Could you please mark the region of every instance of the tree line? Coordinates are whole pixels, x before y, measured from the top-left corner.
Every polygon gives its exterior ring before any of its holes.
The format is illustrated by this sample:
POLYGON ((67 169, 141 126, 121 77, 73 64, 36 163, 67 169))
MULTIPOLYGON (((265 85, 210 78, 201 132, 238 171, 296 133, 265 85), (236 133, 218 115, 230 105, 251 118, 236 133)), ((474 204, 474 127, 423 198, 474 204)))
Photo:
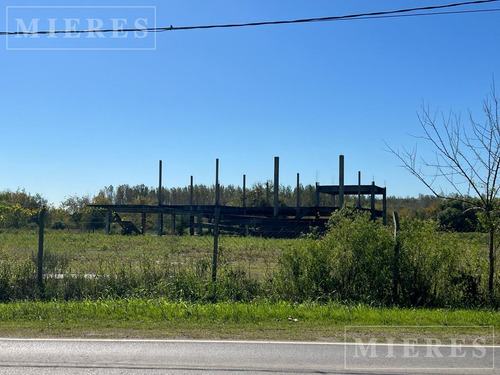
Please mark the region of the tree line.
MULTIPOLYGON (((65 199, 59 207, 51 206, 47 207, 47 225, 55 229, 65 229, 96 230, 104 227, 105 217, 102 210, 88 207, 89 204, 131 204, 154 205, 158 204, 158 188, 149 187, 142 184, 133 186, 125 184, 115 187, 111 185, 103 187, 96 196, 72 196, 65 199)), ((477 214, 471 205, 459 200, 442 199, 434 196, 421 194, 417 197, 387 197, 387 210, 389 214, 396 210, 401 218, 428 220, 436 221, 442 230, 465 232, 484 231, 477 214)), ((39 194, 32 195, 23 190, 0 192, 0 228, 24 228, 36 226, 37 215, 41 206, 47 206, 47 201, 39 194)), ((245 206, 252 207, 273 206, 273 184, 269 183, 256 183, 246 190, 245 206)), ((185 205, 190 203, 190 186, 184 187, 162 188, 162 205, 185 205)), ((221 187, 220 201, 223 206, 242 206, 243 190, 240 186, 228 185, 221 187)), ((193 204, 202 205, 214 205, 215 187, 201 184, 193 186, 193 204)), ((279 198, 281 207, 295 207, 297 200, 297 189, 290 186, 280 186, 279 198)), ((301 185, 299 192, 301 206, 314 206, 316 202, 315 185, 301 185)), ((334 206, 339 205, 329 195, 321 194, 319 206, 334 206)), ((357 197, 345 196, 346 205, 357 206, 357 197)), ((370 196, 361 196, 362 207, 370 207, 370 196)), ((382 209, 382 203, 380 199, 376 203, 376 209, 382 209)), ((152 228, 157 224, 152 217, 149 224, 152 228)))

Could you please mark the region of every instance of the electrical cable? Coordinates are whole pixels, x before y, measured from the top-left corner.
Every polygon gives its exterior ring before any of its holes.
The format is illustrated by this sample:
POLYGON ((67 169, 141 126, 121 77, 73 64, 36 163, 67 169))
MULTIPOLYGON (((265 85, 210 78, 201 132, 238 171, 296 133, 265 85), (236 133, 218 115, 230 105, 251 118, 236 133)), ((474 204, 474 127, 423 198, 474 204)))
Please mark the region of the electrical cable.
POLYGON ((442 15, 472 13, 493 12, 500 11, 500 9, 483 9, 454 11, 434 12, 418 13, 412 14, 412 12, 417 12, 449 8, 469 5, 473 5, 496 2, 500 0, 477 0, 464 2, 440 5, 402 9, 387 11, 383 11, 353 14, 348 15, 288 20, 268 21, 244 23, 223 24, 188 26, 183 26, 175 27, 171 25, 167 27, 143 28, 132 28, 116 30, 112 29, 86 30, 55 30, 33 31, 4 31, 0 32, 0 36, 33 35, 62 34, 104 33, 119 32, 158 32, 204 29, 227 28, 249 27, 256 26, 306 23, 313 22, 325 22, 347 20, 389 18, 416 16, 442 15))

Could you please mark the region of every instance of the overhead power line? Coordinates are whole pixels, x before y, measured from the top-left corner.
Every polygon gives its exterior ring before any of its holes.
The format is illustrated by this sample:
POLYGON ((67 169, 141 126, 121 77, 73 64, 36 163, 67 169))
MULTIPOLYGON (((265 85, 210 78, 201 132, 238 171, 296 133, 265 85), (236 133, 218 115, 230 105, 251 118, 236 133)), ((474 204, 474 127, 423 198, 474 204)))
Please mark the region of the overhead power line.
POLYGON ((288 20, 268 21, 244 23, 222 24, 187 26, 178 26, 147 28, 133 28, 116 30, 112 29, 84 30, 56 30, 34 31, 6 31, 0 32, 0 36, 33 35, 56 34, 71 34, 94 33, 129 32, 160 32, 201 29, 232 28, 272 25, 293 24, 315 22, 326 22, 346 20, 366 19, 389 18, 415 16, 441 15, 471 13, 494 12, 500 11, 500 9, 484 9, 466 10, 431 12, 424 12, 442 9, 472 5, 499 2, 500 0, 476 0, 449 4, 384 11, 353 14, 338 16, 323 17, 288 20))

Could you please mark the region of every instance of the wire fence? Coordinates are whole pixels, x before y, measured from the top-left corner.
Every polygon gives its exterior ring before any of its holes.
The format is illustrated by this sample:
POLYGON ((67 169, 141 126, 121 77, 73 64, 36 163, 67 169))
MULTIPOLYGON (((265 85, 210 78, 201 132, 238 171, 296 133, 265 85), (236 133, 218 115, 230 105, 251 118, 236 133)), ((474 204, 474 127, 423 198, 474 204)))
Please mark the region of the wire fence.
POLYGON ((193 232, 189 226, 189 221, 177 220, 175 224, 165 217, 165 231, 162 236, 158 236, 155 219, 148 221, 143 235, 129 234, 123 236, 123 227, 117 223, 112 224, 108 235, 101 226, 94 228, 54 227, 54 222, 47 221, 47 210, 42 209, 26 228, 11 228, 0 230, 3 241, 0 247, 0 300, 39 299, 127 298, 134 297, 197 301, 232 300, 248 300, 272 295, 269 289, 270 282, 277 271, 281 251, 292 241, 233 234, 223 230, 218 232, 213 224, 204 223, 203 227, 195 227, 193 232))
MULTIPOLYGON (((496 295, 489 294, 487 243, 480 234, 467 237, 452 233, 438 233, 436 224, 429 221, 416 221, 405 226, 396 242, 392 228, 383 226, 380 221, 365 220, 370 215, 347 217, 336 215, 338 223, 326 233, 288 231, 272 225, 264 237, 252 235, 252 225, 239 225, 231 230, 207 219, 191 228, 189 219, 172 220, 165 216, 163 236, 158 236, 156 217, 147 219, 144 234, 123 234, 123 226, 113 222, 108 235, 103 227, 91 229, 54 228, 43 209, 26 228, 0 228, 0 302, 23 299, 74 300, 109 298, 164 298, 177 301, 208 302, 224 300, 235 301, 251 301, 256 299, 297 301, 312 300, 348 300, 417 306, 421 305, 448 306, 478 306, 498 303, 499 277, 495 279, 496 295)), ((134 221, 132 216, 123 215, 124 219, 134 221)))

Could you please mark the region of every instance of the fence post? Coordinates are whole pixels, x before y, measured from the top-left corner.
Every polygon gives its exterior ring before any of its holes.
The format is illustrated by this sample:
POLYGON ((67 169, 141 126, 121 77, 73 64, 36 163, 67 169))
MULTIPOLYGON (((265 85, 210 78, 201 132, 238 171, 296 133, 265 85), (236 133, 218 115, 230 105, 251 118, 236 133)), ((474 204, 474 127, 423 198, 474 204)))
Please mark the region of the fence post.
MULTIPOLYGON (((162 160, 160 160, 159 163, 159 177, 158 198, 158 207, 162 206, 163 201, 162 192, 162 160)), ((158 219, 157 230, 158 236, 162 236, 163 232, 163 215, 162 213, 158 213, 158 219)))
POLYGON ((45 224, 46 208, 42 206, 39 216, 39 237, 38 248, 37 271, 37 280, 41 296, 43 299, 44 294, 43 271, 43 261, 44 239, 44 230, 45 224))
POLYGON ((399 240, 397 234, 399 227, 399 220, 398 213, 394 211, 393 213, 394 227, 394 248, 393 271, 393 301, 396 305, 399 301, 398 296, 399 272, 399 240))
POLYGON ((192 215, 193 207, 193 197, 194 193, 193 176, 190 176, 190 188, 189 190, 190 194, 189 201, 190 209, 191 213, 189 217, 189 230, 190 236, 194 236, 194 216, 192 215))
POLYGON ((219 202, 220 198, 219 181, 219 159, 216 159, 216 170, 215 193, 215 201, 214 224, 214 244, 213 249, 212 272, 212 280, 215 284, 217 280, 217 273, 218 251, 218 243, 219 227, 220 211, 219 202))

